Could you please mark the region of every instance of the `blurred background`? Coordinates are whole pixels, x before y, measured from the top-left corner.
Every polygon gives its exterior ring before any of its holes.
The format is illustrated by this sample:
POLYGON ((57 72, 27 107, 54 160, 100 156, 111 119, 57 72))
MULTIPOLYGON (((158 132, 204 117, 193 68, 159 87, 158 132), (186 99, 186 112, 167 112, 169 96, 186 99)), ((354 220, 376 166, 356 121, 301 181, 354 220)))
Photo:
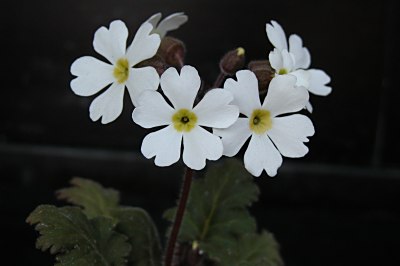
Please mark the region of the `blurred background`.
POLYGON ((399 72, 399 5, 397 0, 329 1, 306 0, 302 1, 247 1, 122 0, 118 1, 100 0, 35 0, 8 1, 1 11, 2 88, 0 92, 0 227, 2 231, 1 252, 10 265, 52 265, 54 257, 35 249, 36 232, 24 220, 38 204, 65 204, 55 200, 54 191, 68 185, 68 181, 75 176, 90 178, 120 190, 123 204, 143 207, 148 210, 158 225, 163 236, 168 223, 161 218, 164 209, 173 206, 178 195, 183 166, 182 162, 170 167, 157 169, 152 160, 146 160, 140 153, 141 141, 147 132, 131 122, 132 105, 126 95, 123 113, 115 122, 107 125, 91 122, 88 113, 89 106, 94 97, 80 97, 73 94, 69 86, 72 76, 69 71, 71 63, 80 56, 89 55, 102 59, 92 48, 93 34, 101 26, 108 26, 113 19, 121 19, 126 22, 132 37, 139 25, 155 12, 162 12, 164 16, 180 10, 189 16, 189 22, 169 35, 182 39, 187 47, 186 63, 196 67, 206 82, 212 83, 219 73, 218 62, 226 51, 241 46, 246 49, 247 62, 252 59, 266 59, 271 48, 265 33, 265 23, 273 19, 280 23, 288 34, 298 33, 311 52, 313 68, 323 69, 331 76, 333 91, 329 97, 311 97, 315 112, 309 117, 314 121, 316 133, 309 143, 310 152, 305 158, 294 160, 286 159, 276 178, 264 176, 255 179, 262 192, 260 201, 250 209, 258 219, 259 227, 271 230, 280 243, 283 257, 288 266, 400 265, 400 157, 397 152, 400 148, 399 108, 400 92, 396 78, 399 72))

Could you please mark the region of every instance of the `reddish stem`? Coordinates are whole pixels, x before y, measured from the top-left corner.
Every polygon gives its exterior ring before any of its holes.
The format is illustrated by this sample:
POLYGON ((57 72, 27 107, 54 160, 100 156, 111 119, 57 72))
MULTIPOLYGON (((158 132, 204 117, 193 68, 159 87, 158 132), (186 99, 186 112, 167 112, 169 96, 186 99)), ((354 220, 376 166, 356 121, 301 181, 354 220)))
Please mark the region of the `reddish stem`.
POLYGON ((171 232, 166 251, 165 260, 165 266, 171 266, 173 262, 176 243, 182 222, 191 186, 193 173, 193 170, 186 166, 186 170, 184 179, 182 189, 174 222, 171 232))
POLYGON ((221 71, 218 76, 214 83, 212 88, 220 88, 222 84, 222 83, 226 77, 226 74, 221 71))

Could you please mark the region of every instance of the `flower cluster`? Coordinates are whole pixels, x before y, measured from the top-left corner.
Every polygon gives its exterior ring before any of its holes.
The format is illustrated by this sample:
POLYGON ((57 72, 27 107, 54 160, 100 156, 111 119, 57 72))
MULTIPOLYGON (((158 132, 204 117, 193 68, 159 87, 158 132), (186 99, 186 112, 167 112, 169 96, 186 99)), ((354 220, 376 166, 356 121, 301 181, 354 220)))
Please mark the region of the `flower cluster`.
MULTIPOLYGON (((326 85, 330 82, 330 78, 324 71, 317 69, 309 69, 311 62, 311 57, 307 48, 303 46, 302 38, 295 34, 290 35, 289 40, 289 49, 285 33, 280 25, 276 21, 271 21, 271 24, 266 24, 266 30, 268 38, 274 47, 274 50, 270 52, 269 57, 270 64, 275 71, 275 75, 284 75, 289 74, 294 76, 297 78, 296 85, 305 87, 310 92, 316 95, 323 96, 330 94, 332 89, 326 85)), ((306 107, 309 112, 313 110, 312 106, 308 101, 306 107)))
MULTIPOLYGON (((197 70, 191 66, 180 66, 179 71, 173 67, 166 69, 160 76, 153 66, 141 66, 140 63, 156 55, 162 41, 168 32, 178 28, 187 21, 187 16, 182 13, 172 14, 160 22, 161 14, 157 13, 151 17, 139 27, 131 44, 126 48, 128 33, 126 25, 121 21, 113 21, 108 28, 102 27, 96 31, 93 43, 95 51, 106 58, 109 62, 105 63, 93 57, 85 56, 77 59, 71 66, 71 72, 76 78, 71 81, 71 87, 74 93, 81 96, 91 96, 105 89, 90 105, 90 118, 94 121, 100 120, 104 124, 114 121, 122 112, 124 92, 126 87, 135 108, 132 115, 133 122, 145 128, 151 128, 163 126, 163 128, 149 134, 143 140, 141 151, 146 158, 155 158, 155 164, 159 166, 168 166, 178 161, 182 155, 183 162, 189 167, 195 170, 204 169, 207 160, 218 160, 222 155, 235 156, 250 138, 249 143, 244 154, 244 165, 253 176, 260 176, 264 169, 269 176, 275 176, 282 163, 282 156, 295 158, 304 156, 309 150, 304 144, 314 133, 313 124, 307 116, 294 113, 306 108, 311 112, 312 108, 309 102, 309 92, 318 95, 328 95, 332 89, 326 85, 331 80, 323 70, 310 69, 310 53, 303 45, 300 37, 296 35, 289 36, 289 48, 283 28, 274 21, 266 25, 266 33, 274 48, 269 55, 269 62, 274 72, 273 77, 268 86, 268 92, 263 101, 260 100, 259 83, 255 74, 249 70, 240 70, 232 74, 235 78, 228 78, 221 88, 212 88, 200 99, 202 82, 197 70)), ((244 50, 240 48, 240 56, 244 55, 244 50)))

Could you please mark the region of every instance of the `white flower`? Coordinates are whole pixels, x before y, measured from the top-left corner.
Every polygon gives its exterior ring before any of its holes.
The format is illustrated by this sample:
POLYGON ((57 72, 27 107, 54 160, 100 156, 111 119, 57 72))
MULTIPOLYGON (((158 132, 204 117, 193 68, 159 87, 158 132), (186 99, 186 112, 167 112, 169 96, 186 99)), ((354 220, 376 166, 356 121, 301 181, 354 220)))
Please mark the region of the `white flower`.
POLYGON ((168 166, 178 161, 180 157, 182 140, 183 138, 183 162, 189 167, 195 170, 199 170, 205 167, 206 160, 217 160, 222 156, 223 148, 221 139, 200 126, 220 128, 226 128, 231 125, 237 120, 239 112, 237 107, 229 104, 233 99, 232 93, 222 89, 214 89, 208 92, 197 105, 193 107, 195 99, 201 84, 200 78, 196 69, 190 66, 184 66, 179 75, 175 68, 169 68, 162 74, 160 83, 164 94, 173 106, 170 106, 159 92, 145 90, 139 100, 139 104, 133 112, 132 117, 134 122, 145 128, 151 128, 161 126, 167 127, 149 134, 144 138, 141 149, 144 156, 149 159, 155 156, 155 164, 159 166, 168 166))
POLYGON ((308 141, 308 136, 314 135, 314 128, 310 119, 303 115, 296 114, 285 116, 281 116, 282 114, 295 112, 301 110, 305 105, 308 100, 308 91, 303 87, 299 87, 295 86, 296 78, 290 75, 284 75, 275 77, 270 83, 267 95, 262 105, 259 96, 257 79, 254 73, 248 70, 243 70, 236 73, 237 81, 229 78, 224 85, 225 90, 232 92, 234 99, 233 103, 239 107, 239 111, 246 117, 241 117, 230 127, 226 129, 214 129, 214 134, 221 136, 224 147, 224 155, 228 156, 232 156, 236 155, 249 137, 251 137, 250 142, 244 156, 244 161, 245 167, 253 176, 260 176, 264 168, 269 176, 275 176, 282 163, 282 156, 295 158, 304 156, 308 152, 308 148, 302 143, 308 141))
POLYGON ((188 18, 183 12, 178 12, 180 13, 174 13, 170 15, 164 19, 160 22, 162 16, 161 12, 153 15, 146 21, 152 24, 154 28, 153 32, 159 34, 161 38, 165 37, 165 36, 169 31, 177 29, 182 25, 187 22, 188 18))
MULTIPOLYGON (((332 88, 326 85, 330 82, 330 78, 324 71, 316 69, 309 69, 311 61, 310 53, 306 47, 303 47, 302 39, 298 35, 292 34, 289 38, 289 48, 288 45, 285 33, 280 25, 276 21, 271 21, 271 24, 266 24, 266 30, 268 38, 275 48, 269 55, 270 64, 275 70, 277 75, 290 74, 296 76, 297 80, 296 85, 306 87, 308 91, 316 95, 325 96, 331 93, 332 88)), ((311 113, 312 109, 311 104, 307 102, 307 108, 311 113)))
POLYGON ((94 99, 89 108, 90 113, 90 117, 94 122, 100 119, 103 124, 109 123, 115 120, 122 112, 124 92, 126 86, 132 101, 134 105, 137 105, 137 97, 145 90, 157 90, 159 83, 159 77, 155 69, 151 67, 133 68, 136 64, 155 55, 160 44, 160 37, 156 34, 151 34, 153 27, 150 23, 145 23, 141 25, 136 34, 131 45, 126 49, 126 43, 128 35, 128 30, 124 22, 118 20, 111 23, 109 29, 102 27, 97 30, 95 34, 93 44, 95 51, 106 58, 111 64, 103 62, 91 56, 84 56, 75 60, 71 66, 71 72, 76 78, 71 81, 71 87, 74 93, 81 96, 90 96, 96 94, 108 85, 111 84, 104 92, 94 99))

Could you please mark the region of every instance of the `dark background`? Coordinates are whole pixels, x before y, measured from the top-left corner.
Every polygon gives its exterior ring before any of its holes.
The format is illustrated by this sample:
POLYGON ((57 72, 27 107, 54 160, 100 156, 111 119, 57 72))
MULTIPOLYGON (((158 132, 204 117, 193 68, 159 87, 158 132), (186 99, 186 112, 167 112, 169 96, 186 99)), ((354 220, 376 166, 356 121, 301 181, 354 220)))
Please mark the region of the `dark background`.
POLYGON ((333 91, 329 97, 311 97, 315 112, 310 116, 316 128, 316 134, 309 143, 310 151, 306 158, 295 160, 286 159, 276 178, 261 177, 255 179, 262 191, 261 200, 251 209, 259 222, 259 227, 271 230, 281 245, 282 254, 288 266, 347 265, 400 265, 399 241, 400 237, 400 156, 396 153, 400 149, 398 65, 399 53, 399 10, 397 1, 332 1, 307 0, 303 1, 182 1, 127 0, 121 1, 92 0, 78 1, 18 0, 2 4, 1 17, 2 84, 0 91, 0 217, 2 261, 9 260, 8 265, 52 265, 53 259, 49 254, 38 251, 34 246, 37 233, 23 221, 37 205, 47 203, 62 205, 54 197, 54 190, 67 186, 68 180, 74 176, 88 177, 121 190, 123 204, 141 206, 148 210, 164 233, 167 224, 161 217, 163 210, 173 205, 178 194, 182 163, 166 168, 157 168, 151 160, 146 160, 138 151, 146 131, 133 124, 130 117, 133 109, 126 94, 123 114, 113 123, 106 125, 91 122, 88 115, 89 104, 95 97, 78 97, 70 91, 69 83, 72 78, 68 68, 76 58, 85 55, 97 56, 92 47, 93 36, 96 29, 116 19, 125 20, 131 34, 151 15, 160 11, 165 15, 183 10, 189 17, 189 22, 180 29, 169 34, 185 41, 188 50, 186 63, 195 66, 206 81, 212 83, 218 73, 218 60, 228 50, 242 45, 246 50, 248 59, 266 59, 271 48, 265 33, 265 22, 275 19, 282 25, 287 34, 298 33, 312 54, 312 67, 323 69, 331 76, 333 91))

